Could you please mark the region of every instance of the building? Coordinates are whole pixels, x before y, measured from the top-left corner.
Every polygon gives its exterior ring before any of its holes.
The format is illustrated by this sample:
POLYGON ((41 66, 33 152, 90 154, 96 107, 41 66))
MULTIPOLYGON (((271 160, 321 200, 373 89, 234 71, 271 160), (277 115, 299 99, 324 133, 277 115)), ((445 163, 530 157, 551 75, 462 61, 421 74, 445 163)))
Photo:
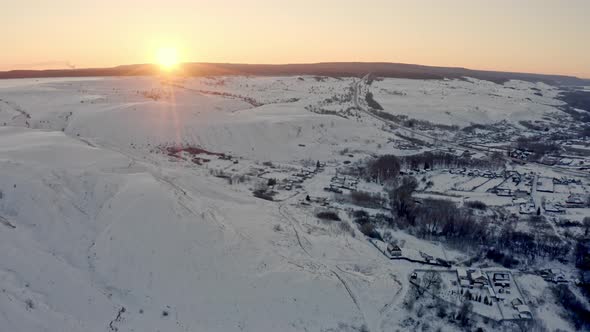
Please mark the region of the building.
POLYGON ((519 306, 524 304, 523 300, 522 300, 519 298, 514 298, 511 302, 512 306, 515 308, 519 306))
POLYGON ((523 319, 532 319, 532 313, 530 309, 527 305, 523 304, 513 307, 518 311, 518 318, 523 319))
POLYGON ((419 253, 422 258, 427 262, 429 262, 434 261, 434 257, 425 253, 421 251, 419 253))
POLYGON ((552 279, 552 282, 558 284, 564 284, 568 283, 568 281, 565 276, 564 274, 556 274, 558 275, 554 275, 552 279))
POLYGON ((537 210, 535 206, 534 202, 528 202, 530 203, 522 204, 519 207, 519 213, 522 214, 532 214, 536 213, 537 210))
POLYGON ((507 273, 502 272, 498 272, 493 274, 493 280, 494 286, 499 287, 510 287, 510 275, 507 273))
POLYGON ((569 195, 566 201, 566 206, 570 208, 582 208, 586 205, 584 200, 580 195, 572 194, 570 195, 569 195))
POLYGON ((470 280, 474 287, 483 287, 483 286, 488 284, 488 278, 478 269, 474 270, 472 270, 469 275, 470 275, 470 280))
POLYGON ((509 177, 515 183, 520 183, 522 179, 522 177, 520 173, 516 171, 507 171, 505 172, 505 176, 508 180, 509 177))
POLYGON ((460 286, 463 287, 469 287, 471 284, 468 277, 467 270, 463 268, 457 268, 457 276, 459 283, 460 286))
POLYGON ((524 198, 530 196, 531 192, 531 191, 530 187, 518 187, 514 192, 514 196, 517 198, 524 198))
POLYGON ((562 205, 557 204, 553 205, 555 204, 546 203, 544 209, 546 212, 557 213, 563 213, 566 211, 560 206, 562 205))
POLYGON ((539 177, 537 181, 537 186, 536 190, 539 192, 543 192, 552 193, 554 192, 554 184, 553 179, 543 177, 539 177))
POLYGON ((540 274, 543 279, 548 282, 559 283, 568 283, 567 279, 563 270, 555 268, 551 268, 553 269, 547 269, 540 271, 540 274))
POLYGON ((388 244, 387 249, 387 251, 391 257, 392 256, 397 257, 402 256, 402 251, 400 247, 394 244, 388 244))
POLYGON ((496 192, 497 196, 509 197, 513 197, 511 189, 505 188, 497 188, 496 192))

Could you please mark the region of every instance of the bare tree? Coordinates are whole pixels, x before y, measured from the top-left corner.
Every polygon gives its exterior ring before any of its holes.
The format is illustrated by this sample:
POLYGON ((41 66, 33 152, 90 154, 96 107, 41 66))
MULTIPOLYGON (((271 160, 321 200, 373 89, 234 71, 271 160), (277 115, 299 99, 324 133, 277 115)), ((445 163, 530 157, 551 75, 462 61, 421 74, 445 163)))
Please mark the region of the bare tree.
POLYGON ((442 286, 442 279, 439 272, 433 271, 427 271, 423 276, 417 290, 417 297, 421 297, 425 293, 428 291, 432 293, 434 297, 440 290, 442 286))
POLYGON ((583 224, 585 231, 584 235, 587 236, 590 232, 590 217, 584 217, 583 222, 583 224))
POLYGON ((461 325, 465 327, 469 325, 471 318, 471 314, 473 307, 472 303, 468 300, 463 302, 461 306, 457 315, 457 319, 458 319, 461 325))
POLYGON ((414 210, 414 200, 412 195, 418 186, 417 180, 413 177, 403 177, 398 185, 393 189, 389 193, 390 200, 390 204, 392 209, 397 212, 398 217, 406 217, 412 225, 414 221, 413 208, 414 210))

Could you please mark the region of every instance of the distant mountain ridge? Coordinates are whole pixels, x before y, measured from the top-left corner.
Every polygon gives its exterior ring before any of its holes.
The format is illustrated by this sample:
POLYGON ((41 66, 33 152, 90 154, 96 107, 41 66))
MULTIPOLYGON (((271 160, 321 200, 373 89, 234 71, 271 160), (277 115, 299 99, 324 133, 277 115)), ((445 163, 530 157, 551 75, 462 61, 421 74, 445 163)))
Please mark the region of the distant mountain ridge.
MULTIPOLYGON (((370 73, 378 77, 383 77, 417 79, 457 79, 469 77, 501 83, 512 79, 536 82, 543 82, 548 84, 573 86, 580 85, 590 85, 590 80, 571 76, 476 70, 458 67, 440 67, 409 64, 377 62, 331 62, 308 64, 281 64, 277 65, 263 64, 198 63, 183 63, 177 72, 187 76, 211 76, 234 75, 275 76, 311 75, 340 77, 363 76, 370 73)), ((64 69, 48 70, 16 70, 0 72, 0 79, 27 78, 111 76, 134 76, 157 75, 161 74, 160 68, 153 64, 135 64, 106 68, 64 69)))

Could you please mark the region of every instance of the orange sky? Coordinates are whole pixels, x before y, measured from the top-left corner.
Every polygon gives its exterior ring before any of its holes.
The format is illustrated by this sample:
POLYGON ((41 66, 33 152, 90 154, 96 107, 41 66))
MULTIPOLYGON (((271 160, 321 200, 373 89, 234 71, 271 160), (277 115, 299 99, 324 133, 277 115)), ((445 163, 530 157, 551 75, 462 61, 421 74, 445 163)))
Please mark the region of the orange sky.
POLYGON ((181 61, 250 63, 303 63, 327 61, 384 61, 498 70, 566 74, 590 78, 590 20, 586 17, 590 12, 590 0, 419 0, 407 1, 385 0, 172 0, 105 0, 97 1, 69 0, 0 0, 0 70, 32 68, 65 68, 67 61, 79 67, 94 67, 153 62, 159 47, 177 47, 181 61))

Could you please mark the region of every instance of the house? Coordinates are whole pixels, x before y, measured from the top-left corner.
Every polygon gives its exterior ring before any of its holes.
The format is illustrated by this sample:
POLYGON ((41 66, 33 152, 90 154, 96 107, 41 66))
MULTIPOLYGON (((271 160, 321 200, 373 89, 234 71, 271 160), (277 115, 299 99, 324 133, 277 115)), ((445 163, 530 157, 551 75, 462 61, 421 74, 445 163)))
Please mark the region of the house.
POLYGON ((457 273, 458 279, 468 279, 468 277, 466 269, 462 268, 457 268, 457 273))
POLYGON ((518 198, 514 197, 512 200, 512 204, 515 205, 525 204, 529 202, 530 199, 522 197, 518 198))
POLYGON ((457 277, 459 281, 459 285, 462 287, 469 287, 471 284, 468 277, 467 270, 463 268, 457 268, 457 277))
POLYGON ((502 272, 498 272, 493 274, 493 280, 494 286, 499 287, 510 287, 510 275, 507 273, 502 272))
POLYGON ((556 157, 552 156, 543 156, 539 162, 542 164, 550 166, 556 165, 559 161, 560 159, 556 157))
POLYGON ((546 212, 557 213, 563 213, 566 211, 560 206, 562 205, 557 204, 553 205, 555 204, 546 203, 544 209, 546 212))
POLYGON ((537 189, 535 189, 539 192, 543 192, 552 193, 554 192, 554 184, 553 179, 543 177, 539 177, 537 181, 537 189))
POLYGON ((540 271, 540 274, 543 279, 548 282, 559 283, 567 283, 568 281, 565 276, 564 272, 560 269, 554 268, 550 269, 547 269, 540 271))
POLYGON ((517 198, 522 198, 530 196, 531 192, 531 189, 529 188, 518 187, 514 192, 514 196, 517 198))
POLYGON ((518 318, 525 320, 533 319, 532 318, 532 314, 530 313, 519 313, 518 318))
POLYGON ((488 278, 478 269, 470 271, 470 279, 473 285, 477 287, 482 287, 488 283, 488 278))
POLYGON ((515 306, 515 310, 519 311, 518 312, 518 318, 525 319, 532 319, 532 313, 530 309, 527 305, 523 304, 515 306))
POLYGON ((519 207, 519 213, 522 214, 533 214, 536 212, 536 208, 534 202, 528 202, 530 203, 522 204, 519 207))
POLYGON ((559 274, 554 275, 551 281, 554 283, 559 284, 563 284, 568 283, 568 281, 563 273, 559 273, 559 274))
POLYGON ((434 259, 434 257, 425 253, 420 251, 419 253, 422 258, 427 262, 433 261, 434 259))
POLYGON ((582 208, 585 206, 585 202, 583 198, 579 195, 575 194, 570 194, 572 195, 569 195, 566 201, 566 206, 570 208, 582 208))
POLYGON ((324 187, 323 190, 326 191, 331 192, 338 193, 340 194, 344 192, 336 187, 334 187, 331 183, 329 187, 324 187))
POLYGON ((515 298, 511 301, 511 305, 515 308, 517 308, 519 306, 524 304, 523 300, 522 300, 519 298, 515 298))
POLYGON ((388 244, 387 249, 387 251, 391 257, 392 256, 397 257, 402 256, 402 251, 400 247, 394 244, 388 244))
POLYGON ((515 183, 520 183, 522 178, 520 173, 516 171, 507 171, 505 172, 505 176, 508 180, 509 177, 515 183))
POLYGON ((496 192, 497 196, 510 197, 512 197, 513 196, 511 190, 507 188, 497 188, 496 192))
POLYGON ((539 275, 546 281, 549 281, 552 277, 551 269, 547 269, 539 271, 539 275))

